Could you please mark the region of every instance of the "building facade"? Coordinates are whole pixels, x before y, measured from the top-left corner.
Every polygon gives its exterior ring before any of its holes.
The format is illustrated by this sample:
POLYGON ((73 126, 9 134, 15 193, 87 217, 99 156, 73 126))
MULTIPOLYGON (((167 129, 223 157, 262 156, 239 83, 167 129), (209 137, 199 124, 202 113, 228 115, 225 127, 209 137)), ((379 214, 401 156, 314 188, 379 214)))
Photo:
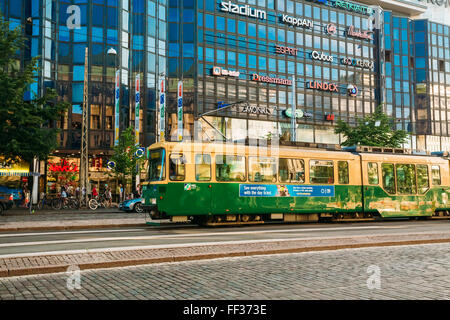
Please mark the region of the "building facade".
MULTIPOLYGON (((291 139, 291 105, 296 106, 296 140, 308 143, 339 144, 342 138, 333 131, 338 119, 354 124, 381 104, 393 119, 395 128, 407 130, 411 135, 405 147, 422 150, 450 150, 450 79, 449 24, 450 4, 448 0, 384 0, 351 2, 342 0, 250 0, 244 1, 168 0, 0 0, 0 9, 13 28, 22 24, 29 39, 29 49, 20 54, 22 63, 35 56, 40 56, 41 73, 36 75, 36 83, 31 86, 29 98, 49 87, 55 88, 62 100, 70 102, 72 107, 56 126, 61 129, 60 146, 51 163, 79 163, 84 71, 84 49, 88 47, 89 105, 89 144, 93 182, 103 179, 106 162, 114 144, 116 123, 120 130, 139 122, 140 133, 139 142, 146 147, 161 138, 160 129, 169 140, 215 140, 241 141, 247 139, 291 139), (140 78, 140 109, 136 118, 136 75, 140 78), (119 110, 115 109, 116 99, 115 76, 119 69, 119 110), (241 101, 233 108, 219 109, 241 101), (165 97, 161 101, 161 88, 165 97), (180 91, 183 98, 180 106, 180 91)), ((49 170, 52 164, 44 164, 43 170, 49 170)))

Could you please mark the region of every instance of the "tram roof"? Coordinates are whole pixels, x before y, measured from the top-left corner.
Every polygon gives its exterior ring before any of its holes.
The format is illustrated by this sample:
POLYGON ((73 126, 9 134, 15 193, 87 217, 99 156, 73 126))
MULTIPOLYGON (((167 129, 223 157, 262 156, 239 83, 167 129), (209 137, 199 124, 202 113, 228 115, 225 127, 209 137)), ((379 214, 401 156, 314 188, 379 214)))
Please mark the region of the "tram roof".
POLYGON ((364 160, 385 161, 394 161, 394 162, 411 160, 413 156, 415 161, 434 163, 446 161, 445 154, 435 154, 431 155, 422 153, 416 153, 408 149, 383 148, 377 147, 365 147, 347 148, 341 149, 339 145, 335 145, 299 143, 294 143, 290 145, 281 144, 279 145, 248 145, 241 143, 230 143, 210 142, 206 143, 196 142, 159 142, 150 146, 150 149, 164 148, 169 148, 171 152, 204 152, 245 154, 265 156, 274 156, 278 155, 287 156, 302 156, 309 157, 314 156, 329 157, 335 159, 347 159, 358 158, 361 154, 364 160))

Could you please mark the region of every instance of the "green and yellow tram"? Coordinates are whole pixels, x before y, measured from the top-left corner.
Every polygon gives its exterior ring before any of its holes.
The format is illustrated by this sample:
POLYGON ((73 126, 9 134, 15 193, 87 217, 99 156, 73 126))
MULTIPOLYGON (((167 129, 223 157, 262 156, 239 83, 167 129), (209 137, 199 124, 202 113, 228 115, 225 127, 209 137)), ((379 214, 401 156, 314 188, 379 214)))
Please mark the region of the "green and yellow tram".
POLYGON ((190 219, 197 223, 210 225, 243 224, 255 224, 273 220, 292 222, 328 220, 339 221, 367 221, 382 218, 409 217, 450 218, 450 160, 443 155, 437 156, 398 154, 399 149, 364 148, 347 151, 291 147, 287 146, 267 147, 250 146, 238 144, 164 142, 152 145, 149 149, 148 181, 143 184, 144 207, 153 219, 166 218, 180 222, 190 219))

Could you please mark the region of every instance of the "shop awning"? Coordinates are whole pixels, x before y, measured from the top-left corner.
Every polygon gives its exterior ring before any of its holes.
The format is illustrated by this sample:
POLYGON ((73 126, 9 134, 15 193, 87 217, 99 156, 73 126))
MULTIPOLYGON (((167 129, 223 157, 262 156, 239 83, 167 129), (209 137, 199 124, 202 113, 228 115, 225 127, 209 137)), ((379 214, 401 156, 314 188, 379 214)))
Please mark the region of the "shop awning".
POLYGON ((38 176, 42 175, 39 173, 31 172, 20 172, 10 171, 8 172, 0 172, 0 176, 20 176, 24 177, 33 176, 38 176))

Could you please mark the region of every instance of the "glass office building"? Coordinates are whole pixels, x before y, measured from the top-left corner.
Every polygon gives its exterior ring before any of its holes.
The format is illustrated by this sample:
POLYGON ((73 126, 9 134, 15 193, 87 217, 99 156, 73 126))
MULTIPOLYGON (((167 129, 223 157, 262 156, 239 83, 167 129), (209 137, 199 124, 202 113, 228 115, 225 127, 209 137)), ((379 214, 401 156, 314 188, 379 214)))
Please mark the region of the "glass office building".
POLYGON ((89 48, 89 148, 93 158, 102 157, 105 162, 114 143, 115 115, 115 71, 120 69, 120 129, 135 125, 135 78, 140 75, 140 143, 147 146, 158 139, 160 122, 160 83, 165 83, 165 137, 178 140, 178 83, 183 81, 183 140, 192 139, 204 141, 222 140, 222 135, 233 141, 274 138, 290 140, 291 106, 297 107, 296 140, 308 143, 339 144, 342 138, 333 133, 336 122, 339 118, 351 124, 373 111, 377 105, 384 103, 385 110, 394 120, 394 128, 407 130, 411 136, 405 147, 432 150, 450 150, 450 81, 449 24, 446 20, 450 10, 448 1, 436 3, 417 0, 388 1, 298 0, 232 0, 0 0, 0 8, 12 27, 23 25, 29 40, 29 49, 21 54, 21 62, 40 55, 41 73, 36 75, 36 83, 31 86, 29 96, 40 93, 46 87, 55 87, 61 99, 71 103, 70 111, 55 125, 61 128, 60 143, 56 156, 78 158, 81 139, 81 107, 83 99, 84 49, 89 48), (219 108, 237 102, 243 102, 225 111, 219 108), (199 116, 217 110, 203 119, 199 116))

